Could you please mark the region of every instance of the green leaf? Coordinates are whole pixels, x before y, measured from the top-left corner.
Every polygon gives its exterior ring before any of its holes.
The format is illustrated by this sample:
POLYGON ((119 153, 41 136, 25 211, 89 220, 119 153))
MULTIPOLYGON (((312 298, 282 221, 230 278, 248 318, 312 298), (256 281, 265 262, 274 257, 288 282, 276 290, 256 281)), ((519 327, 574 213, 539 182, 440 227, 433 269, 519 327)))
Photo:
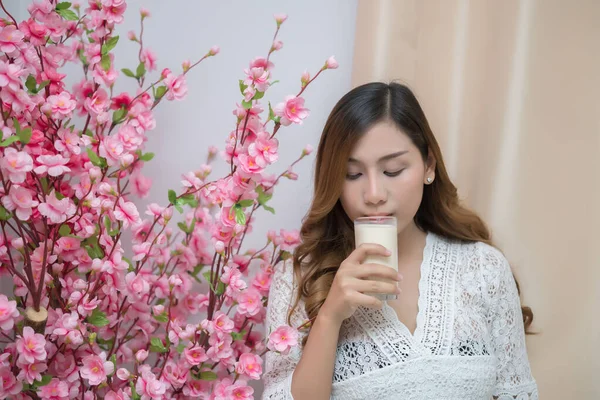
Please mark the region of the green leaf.
POLYGON ((253 96, 253 100, 258 100, 263 98, 264 96, 264 92, 262 92, 256 91, 255 95, 253 96))
POLYGON ((62 236, 66 236, 71 234, 71 230, 69 226, 64 224, 60 226, 59 230, 59 234, 62 236))
POLYGON ((62 9, 58 10, 57 8, 56 12, 64 18, 64 19, 72 21, 76 21, 78 20, 78 16, 72 10, 66 9, 62 9))
POLYGON ((70 8, 71 4, 70 2, 60 2, 62 3, 58 3, 56 7, 56 10, 61 10, 70 8))
POLYGON ((114 374, 117 369, 117 363, 116 354, 113 354, 110 359, 110 360, 113 364, 114 365, 113 374, 114 374))
POLYGON ((179 205, 177 203, 174 207, 179 213, 183 213, 183 208, 179 205))
POLYGON ((142 61, 138 66, 136 70, 136 76, 139 78, 143 77, 146 72, 145 65, 142 61))
POLYGON ((32 93, 36 93, 37 92, 36 89, 37 83, 35 78, 33 75, 29 75, 25 83, 26 88, 32 93))
POLYGON ((129 77, 136 78, 135 74, 130 70, 130 69, 124 68, 120 70, 124 73, 123 74, 129 77))
POLYGON ((253 206, 254 202, 255 201, 251 199, 247 199, 239 202, 237 203, 242 207, 248 207, 253 206))
POLYGON ((245 339, 244 338, 247 332, 245 331, 239 332, 235 332, 233 331, 230 333, 234 341, 245 339))
POLYGON ((239 82, 239 86, 241 94, 244 95, 244 92, 248 86, 243 83, 243 80, 240 79, 239 82))
POLYGON ((150 351, 152 352, 163 353, 167 352, 167 349, 160 338, 155 337, 151 339, 150 351))
POLYGON ((45 80, 41 82, 39 86, 36 90, 36 94, 37 93, 46 87, 50 82, 50 80, 45 80))
POLYGON ((158 99, 162 98, 166 92, 167 91, 167 87, 163 85, 163 86, 158 87, 155 94, 155 98, 158 99))
POLYGON ((111 50, 115 48, 119 39, 119 36, 115 36, 106 41, 104 45, 102 47, 102 54, 108 54, 111 50))
POLYGON ((113 113, 112 121, 116 123, 122 120, 125 116, 127 112, 127 109, 123 107, 121 107, 121 108, 113 113))
POLYGON ((97 310, 99 309, 94 309, 92 313, 92 315, 87 317, 87 321, 91 324, 98 327, 102 327, 108 325, 110 321, 106 318, 106 314, 104 312, 97 310))
POLYGON ((263 205, 272 198, 273 195, 271 194, 266 194, 264 191, 263 187, 259 185, 258 187, 257 185, 256 191, 258 195, 258 200, 259 204, 263 205))
POLYGON ((105 55, 102 55, 101 61, 100 63, 102 67, 105 71, 107 71, 109 70, 111 65, 110 62, 110 58, 108 54, 103 54, 105 55))
POLYGON ((185 233, 191 233, 188 230, 188 226, 183 222, 180 222, 176 225, 185 233))
POLYGON ((136 391, 134 379, 130 381, 131 396, 132 400, 140 400, 141 398, 141 397, 136 391))
POLYGON ((21 130, 20 124, 17 118, 13 117, 13 121, 15 129, 16 134, 18 135, 18 134, 21 130))
POLYGON ((251 109, 252 105, 252 101, 248 102, 244 100, 243 99, 242 104, 243 108, 246 110, 247 110, 251 109))
POLYGON ((217 283, 217 288, 215 292, 216 295, 218 296, 222 295, 225 291, 225 284, 221 281, 219 281, 218 285, 217 283))
POLYGON ((6 221, 11 218, 11 213, 6 210, 1 204, 0 206, 0 220, 5 221, 6 221))
POLYGON ((194 208, 198 206, 198 201, 193 194, 186 194, 181 197, 176 201, 176 205, 187 205, 194 208))
POLYGON ((48 193, 48 182, 47 177, 44 177, 40 179, 42 186, 43 191, 44 193, 48 193))
POLYGON ((88 148, 87 151, 88 156, 93 165, 100 167, 106 167, 107 163, 105 159, 101 157, 100 157, 90 148, 88 148))
POLYGON ((264 204, 262 205, 263 209, 264 209, 269 212, 273 214, 275 214, 275 209, 271 207, 264 204))
POLYGON ((199 373, 200 380, 211 381, 213 381, 217 379, 217 375, 215 372, 211 371, 203 371, 199 373))
POLYGON ((167 323, 169 320, 168 316, 166 312, 162 312, 164 313, 158 315, 154 315, 154 319, 159 322, 163 323, 167 323))
POLYGON ((38 388, 49 384, 51 381, 53 377, 52 375, 43 375, 41 380, 38 380, 34 381, 33 386, 33 387, 38 388))
POLYGON ((276 116, 275 117, 274 111, 272 107, 270 102, 268 103, 269 107, 269 115, 268 120, 274 120, 276 116))
POLYGON ((31 127, 27 127, 19 132, 18 135, 18 136, 20 140, 23 144, 28 144, 31 138, 32 134, 32 129, 31 127))
POLYGON ((184 343, 180 343, 176 348, 176 349, 179 354, 183 353, 184 349, 185 351, 186 345, 184 343))
POLYGON ((142 155, 141 155, 139 159, 146 162, 151 161, 154 157, 155 154, 151 152, 149 152, 142 155))
POLYGON ((243 209, 238 205, 240 204, 236 204, 233 208, 233 209, 235 213, 235 218, 237 224, 244 225, 246 224, 246 216, 243 209))
POLYGON ((168 198, 170 203, 174 205, 176 204, 177 196, 175 191, 173 190, 169 190, 168 193, 168 198))
POLYGON ((20 137, 14 135, 7 138, 7 139, 1 142, 0 143, 0 147, 6 147, 18 141, 20 141, 20 137))

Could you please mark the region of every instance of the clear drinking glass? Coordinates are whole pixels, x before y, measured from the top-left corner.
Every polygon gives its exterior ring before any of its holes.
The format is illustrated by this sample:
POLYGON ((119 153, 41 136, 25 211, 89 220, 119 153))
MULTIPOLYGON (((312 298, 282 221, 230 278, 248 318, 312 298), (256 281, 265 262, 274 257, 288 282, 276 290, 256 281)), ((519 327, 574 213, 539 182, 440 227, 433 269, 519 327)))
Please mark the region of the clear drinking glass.
MULTIPOLYGON (((391 255, 387 257, 383 256, 368 255, 362 263, 375 263, 388 266, 398 271, 397 227, 397 219, 392 216, 379 216, 377 217, 361 217, 354 220, 355 238, 355 246, 357 247, 364 243, 375 243, 383 246, 391 252, 391 255)), ((364 293, 375 297, 382 301, 398 299, 396 294, 384 294, 364 293)), ((370 279, 381 281, 389 281, 387 280, 374 277, 370 279)), ((394 280, 390 282, 396 283, 394 280)))

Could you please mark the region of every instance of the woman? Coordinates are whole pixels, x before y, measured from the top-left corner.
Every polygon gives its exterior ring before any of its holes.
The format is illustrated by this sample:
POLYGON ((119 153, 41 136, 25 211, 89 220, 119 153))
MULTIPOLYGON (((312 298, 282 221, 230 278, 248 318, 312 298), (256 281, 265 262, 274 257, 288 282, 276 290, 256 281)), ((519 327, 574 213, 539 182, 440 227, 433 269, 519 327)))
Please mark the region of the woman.
POLYGON ((340 100, 331 113, 325 126, 317 154, 314 199, 301 229, 302 243, 295 252, 293 266, 274 272, 266 322, 271 330, 285 322, 297 328, 310 319, 310 330, 301 330, 302 346, 286 355, 267 353, 264 398, 271 399, 462 399, 538 399, 537 387, 530 370, 525 343, 525 332, 533 317, 531 310, 520 305, 519 290, 508 263, 500 251, 493 247, 488 228, 476 214, 460 205, 456 189, 449 179, 440 150, 417 99, 408 87, 398 84, 371 83, 353 89, 340 100), (383 265, 361 263, 367 255, 386 255, 386 248, 373 244, 354 247, 353 219, 373 215, 394 215, 398 224, 398 272, 383 265), (365 293, 400 294, 397 299, 383 302, 365 293))

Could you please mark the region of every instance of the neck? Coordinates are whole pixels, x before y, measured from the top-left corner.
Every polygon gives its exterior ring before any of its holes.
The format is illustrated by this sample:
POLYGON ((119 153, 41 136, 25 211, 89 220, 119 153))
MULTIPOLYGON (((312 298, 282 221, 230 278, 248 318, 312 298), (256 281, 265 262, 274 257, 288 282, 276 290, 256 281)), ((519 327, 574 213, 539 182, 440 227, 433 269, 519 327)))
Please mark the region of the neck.
POLYGON ((413 221, 404 229, 398 234, 398 256, 400 260, 406 260, 418 258, 422 258, 423 250, 425 246, 427 233, 419 229, 413 221))

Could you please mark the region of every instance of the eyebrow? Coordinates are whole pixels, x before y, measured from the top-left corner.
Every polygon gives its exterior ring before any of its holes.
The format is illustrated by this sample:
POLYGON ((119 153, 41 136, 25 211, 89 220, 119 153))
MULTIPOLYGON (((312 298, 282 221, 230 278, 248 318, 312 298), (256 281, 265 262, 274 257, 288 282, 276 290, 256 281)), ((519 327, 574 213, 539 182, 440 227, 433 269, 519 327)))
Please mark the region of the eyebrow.
MULTIPOLYGON (((406 149, 405 151, 401 151, 386 155, 386 156, 381 157, 378 161, 379 162, 384 161, 398 157, 407 153, 409 152, 406 149)), ((362 162, 354 158, 350 157, 348 160, 348 162, 355 163, 360 163, 362 162)))

